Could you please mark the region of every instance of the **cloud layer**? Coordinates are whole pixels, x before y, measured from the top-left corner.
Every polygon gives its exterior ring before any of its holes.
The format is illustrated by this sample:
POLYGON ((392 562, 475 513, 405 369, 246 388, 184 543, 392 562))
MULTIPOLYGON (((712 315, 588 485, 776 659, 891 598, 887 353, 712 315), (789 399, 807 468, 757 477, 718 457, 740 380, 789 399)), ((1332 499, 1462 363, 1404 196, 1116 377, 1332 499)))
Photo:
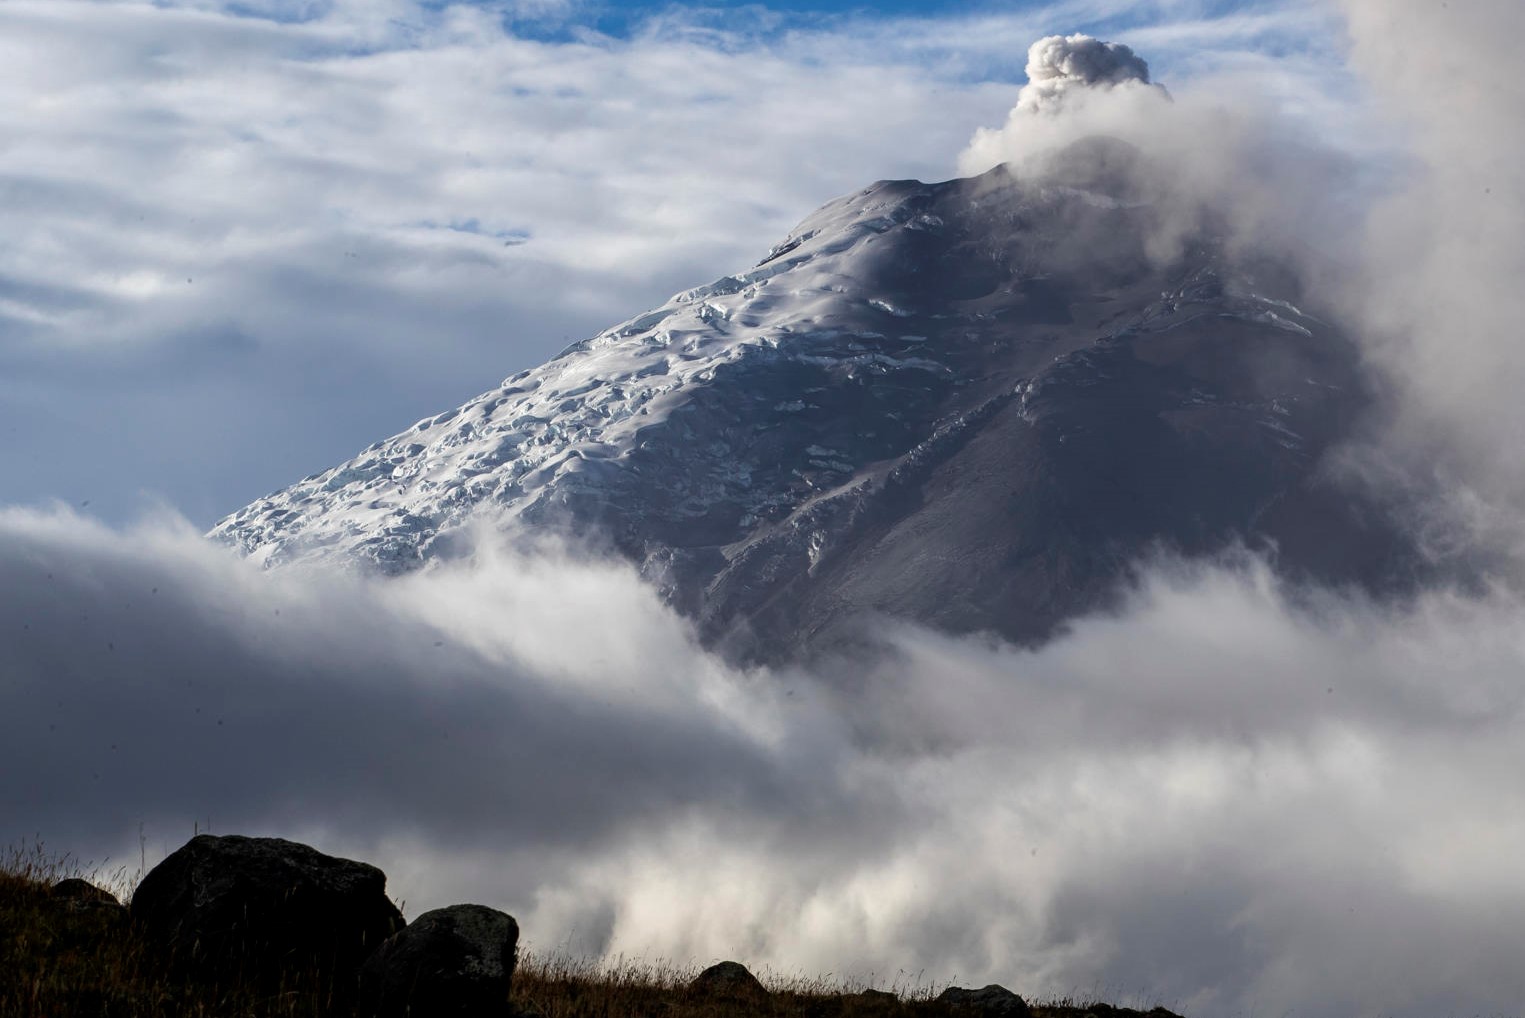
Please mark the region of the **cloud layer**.
POLYGON ((512 909, 536 946, 705 960, 734 955, 781 969, 1004 982, 1030 995, 1088 993, 1166 1004, 1188 1013, 1419 1014, 1504 1010, 1525 990, 1513 951, 1525 932, 1525 885, 1517 862, 1525 798, 1515 778, 1525 764, 1522 605, 1510 596, 1428 595, 1397 616, 1330 596, 1287 592, 1253 559, 1194 568, 1158 563, 1117 615, 1087 619, 1041 652, 901 631, 890 656, 800 672, 738 672, 694 647, 687 629, 627 570, 549 548, 530 554, 482 549, 476 565, 378 585, 318 572, 263 574, 171 523, 116 533, 74 516, 0 513, 1 772, 0 809, 12 840, 40 831, 55 845, 136 862, 139 823, 153 859, 202 828, 290 835, 381 863, 411 913, 452 900, 475 899, 512 909))

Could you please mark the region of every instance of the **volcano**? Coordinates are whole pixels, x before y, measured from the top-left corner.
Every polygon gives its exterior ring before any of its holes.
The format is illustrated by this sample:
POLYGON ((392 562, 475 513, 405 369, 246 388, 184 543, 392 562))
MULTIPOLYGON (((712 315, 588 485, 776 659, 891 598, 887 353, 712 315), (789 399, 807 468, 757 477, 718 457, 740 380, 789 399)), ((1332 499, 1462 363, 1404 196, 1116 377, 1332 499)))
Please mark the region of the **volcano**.
POLYGON ((1122 143, 1095 138, 1072 147, 1041 174, 1019 176, 1007 167, 949 182, 883 181, 820 208, 751 269, 681 293, 464 403, 227 517, 211 533, 270 567, 319 559, 395 574, 470 553, 470 525, 565 536, 630 559, 709 644, 743 658, 789 660, 856 638, 866 619, 904 620, 954 633, 989 632, 1027 644, 1045 639, 1068 619, 1107 604, 1141 558, 1160 553, 1204 557, 1242 546, 1264 553, 1289 577, 1386 590, 1416 568, 1417 557, 1383 509, 1340 483, 1330 455, 1352 436, 1374 401, 1354 344, 1318 309, 1307 310, 1299 279, 1269 259, 1229 247, 1209 225, 1161 245, 1163 214, 1139 179, 1140 154, 1122 143))

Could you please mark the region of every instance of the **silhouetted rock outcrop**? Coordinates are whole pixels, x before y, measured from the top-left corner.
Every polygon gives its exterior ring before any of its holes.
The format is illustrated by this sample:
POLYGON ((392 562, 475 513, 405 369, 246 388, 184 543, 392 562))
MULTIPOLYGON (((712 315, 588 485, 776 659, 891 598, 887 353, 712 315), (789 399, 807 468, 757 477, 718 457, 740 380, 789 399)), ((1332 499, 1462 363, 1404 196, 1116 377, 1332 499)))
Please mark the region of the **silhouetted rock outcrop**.
POLYGON ((56 907, 78 916, 88 917, 88 921, 102 929, 111 930, 125 923, 128 911, 113 894, 81 878, 67 878, 56 883, 50 889, 50 897, 56 907))
POLYGON ((746 967, 735 961, 722 961, 704 970, 690 984, 689 989, 696 993, 709 996, 738 999, 752 999, 766 996, 767 992, 762 985, 746 967))
MULTIPOLYGON (((48 887, 47 910, 51 915, 47 940, 59 951, 89 951, 92 944, 119 938, 127 928, 128 913, 115 896, 83 879, 67 878, 48 887)), ((0 918, 0 927, 6 921, 0 918)), ((0 971, 6 967, 0 962, 0 971)))
POLYGON ((281 839, 200 835, 172 854, 147 874, 132 897, 131 916, 150 940, 169 952, 174 961, 215 977, 274 983, 293 976, 318 977, 341 997, 351 995, 361 961, 404 924, 401 914, 385 894, 385 875, 373 865, 329 856, 307 846, 281 839))
POLYGON ((69 902, 92 903, 120 906, 120 901, 111 893, 81 878, 75 877, 59 881, 51 887, 50 893, 53 898, 69 902))
POLYGON ((1018 995, 998 984, 992 984, 979 989, 949 987, 936 999, 941 1003, 947 1004, 958 1010, 966 1010, 982 1018, 1030 1018, 1031 1012, 1027 1003, 1018 995))
POLYGON ((887 991, 870 988, 864 989, 853 995, 862 1003, 891 1007, 897 1006, 901 1001, 897 994, 887 991))
POLYGON ((480 905, 464 904, 429 911, 387 940, 362 964, 358 1013, 365 1018, 440 1018, 447 1016, 504 1015, 516 961, 519 930, 514 918, 500 911, 480 905))

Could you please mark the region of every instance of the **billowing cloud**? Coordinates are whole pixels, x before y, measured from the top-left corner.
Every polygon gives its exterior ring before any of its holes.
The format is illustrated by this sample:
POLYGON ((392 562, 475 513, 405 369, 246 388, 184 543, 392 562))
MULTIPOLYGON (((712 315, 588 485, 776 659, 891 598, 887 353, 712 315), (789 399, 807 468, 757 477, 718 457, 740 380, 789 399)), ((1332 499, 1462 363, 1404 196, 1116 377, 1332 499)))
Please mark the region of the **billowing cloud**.
POLYGON ((1525 347, 1517 340, 1525 313, 1525 243, 1525 181, 1517 169, 1525 158, 1519 110, 1525 105, 1525 82, 1509 70, 1515 43, 1525 31, 1525 8, 1507 2, 1437 5, 1405 0, 1390 3, 1347 0, 1355 66, 1363 72, 1384 115, 1392 119, 1408 147, 1408 164, 1373 210, 1364 238, 1359 281, 1347 290, 1350 313, 1364 324, 1369 350, 1399 394, 1381 437, 1361 457, 1366 469, 1439 493, 1427 524, 1439 552, 1470 554, 1481 542, 1503 569, 1500 554, 1518 556, 1525 548, 1520 509, 1525 502, 1525 403, 1525 347))
POLYGON ((1207 566, 1154 565, 1118 613, 1083 620, 1042 651, 896 629, 888 656, 797 671, 739 671, 697 648, 687 627, 626 569, 550 547, 524 553, 483 545, 475 561, 384 584, 318 571, 263 573, 173 523, 112 532, 75 516, 0 512, 0 774, 1 834, 136 864, 141 823, 151 862, 200 827, 291 836, 380 863, 411 913, 452 900, 476 900, 510 909, 534 946, 706 961, 725 955, 780 969, 1003 982, 1031 996, 1094 992, 1193 1013, 1424 1014, 1502 1011, 1525 990, 1513 948, 1525 934, 1525 885, 1517 862, 1525 805, 1525 697, 1519 688, 1525 606, 1509 595, 1429 594, 1397 613, 1327 594, 1288 591, 1253 558, 1207 566))
POLYGON ((1099 135, 1123 139, 1140 153, 1126 175, 1127 198, 1148 204, 1155 214, 1157 250, 1167 258, 1203 230, 1224 237, 1241 251, 1278 261, 1303 277, 1311 301, 1363 346, 1390 399, 1368 425, 1369 438, 1346 451, 1338 465, 1348 479, 1378 486, 1420 506, 1412 522, 1436 557, 1489 562, 1493 572, 1516 574, 1525 542, 1518 509, 1525 499, 1525 457, 1516 438, 1525 428, 1518 392, 1525 387, 1525 360, 1513 338, 1525 313, 1517 280, 1525 270, 1525 192, 1512 168, 1525 159, 1525 138, 1516 115, 1525 97, 1519 77, 1508 73, 1511 43, 1525 30, 1525 11, 1508 4, 1445 5, 1347 0, 1351 79, 1322 82, 1322 95, 1292 89, 1249 62, 1194 77, 1173 89, 1174 103, 1154 91, 1128 59, 1109 64, 1092 40, 1084 48, 1101 66, 1069 61, 1069 40, 1054 36, 1035 47, 1029 82, 1002 128, 977 130, 959 161, 967 174, 1005 162, 1016 177, 1040 184, 1074 184, 1077 167, 1053 157, 1077 140, 1099 135), (1333 102, 1341 113, 1308 120, 1307 110, 1333 102), (1056 101, 1048 103, 1047 82, 1056 83, 1056 101))

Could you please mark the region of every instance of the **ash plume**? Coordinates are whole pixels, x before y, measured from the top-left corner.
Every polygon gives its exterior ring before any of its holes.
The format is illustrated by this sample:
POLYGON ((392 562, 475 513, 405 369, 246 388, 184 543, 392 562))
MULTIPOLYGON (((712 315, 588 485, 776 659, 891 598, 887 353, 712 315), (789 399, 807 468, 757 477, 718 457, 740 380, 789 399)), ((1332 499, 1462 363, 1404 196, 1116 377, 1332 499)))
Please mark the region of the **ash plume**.
POLYGON ((1126 45, 1101 40, 1083 34, 1055 35, 1041 39, 1030 46, 1026 68, 1029 83, 1019 92, 1017 110, 1033 113, 1054 112, 1062 108, 1067 98, 1077 92, 1148 86, 1164 94, 1163 86, 1151 85, 1148 63, 1126 45))

